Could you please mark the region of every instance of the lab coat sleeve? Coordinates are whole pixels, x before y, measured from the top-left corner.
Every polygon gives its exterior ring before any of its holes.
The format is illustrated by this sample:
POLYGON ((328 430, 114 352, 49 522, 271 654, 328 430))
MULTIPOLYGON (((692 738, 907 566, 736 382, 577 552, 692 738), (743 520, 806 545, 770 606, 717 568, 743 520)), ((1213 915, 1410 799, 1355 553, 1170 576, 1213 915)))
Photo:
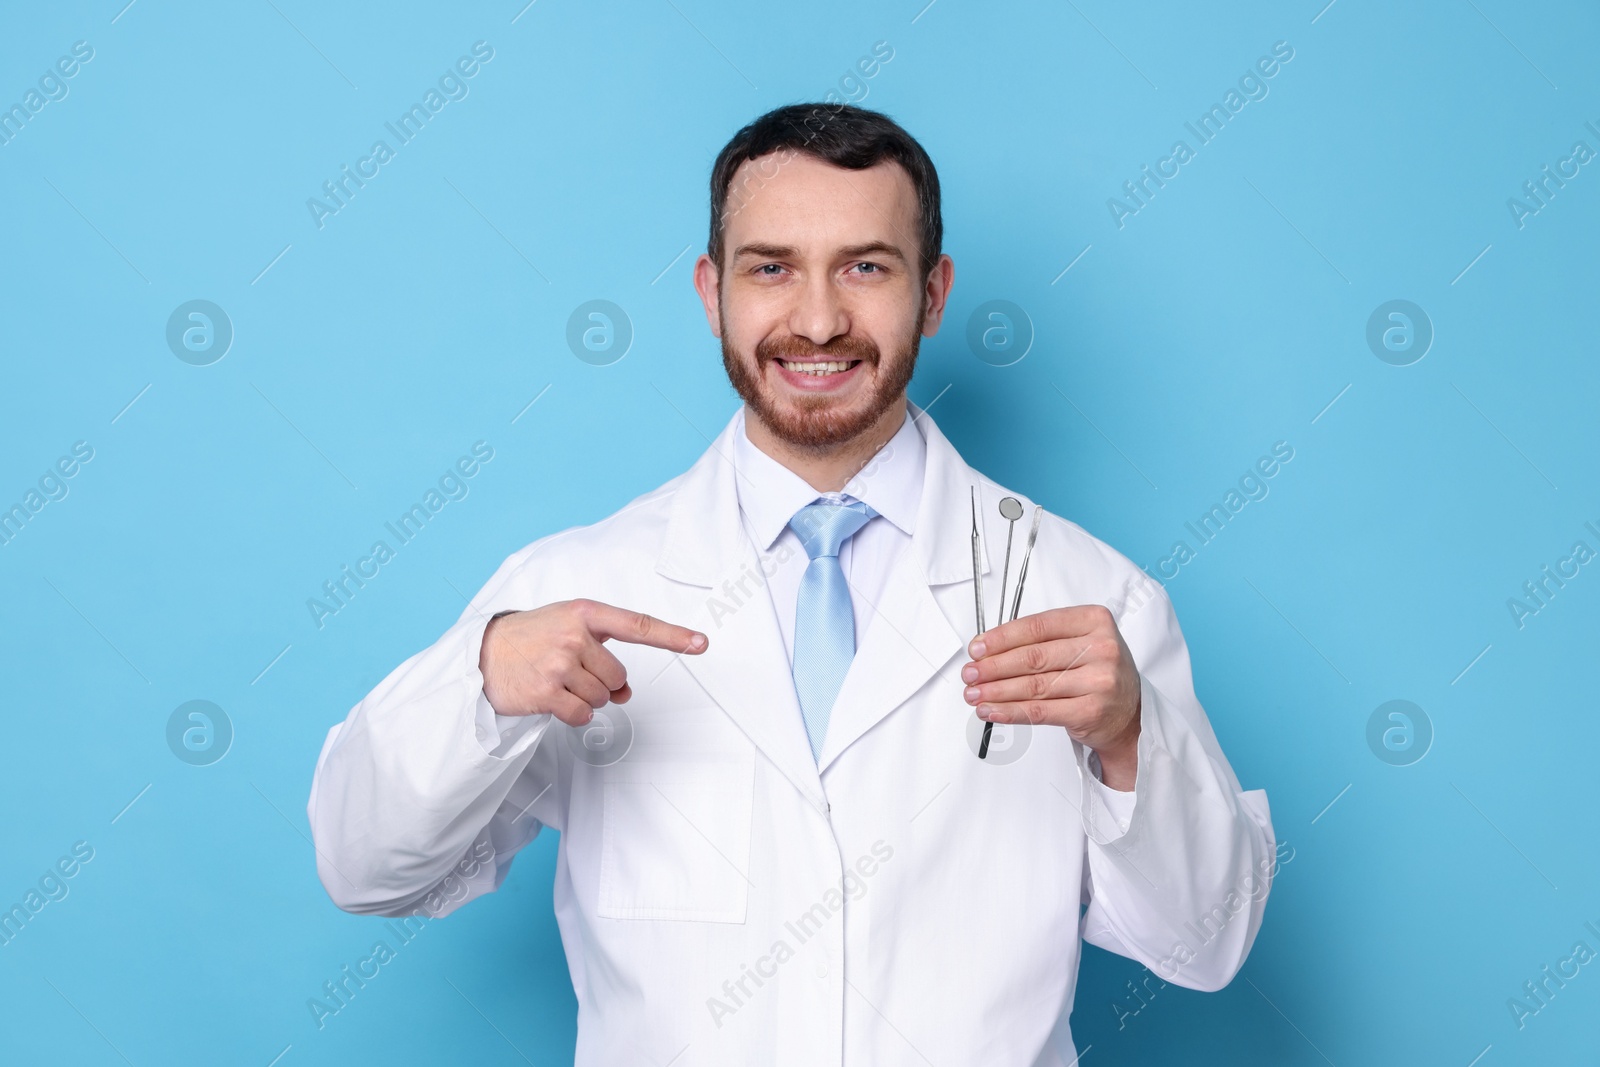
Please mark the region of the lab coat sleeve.
POLYGON ((1112 607, 1141 679, 1141 721, 1135 789, 1128 793, 1115 792, 1098 780, 1085 746, 1074 744, 1081 783, 1080 808, 1087 840, 1087 909, 1081 923, 1085 941, 1143 963, 1165 981, 1208 992, 1225 986, 1241 968, 1259 929, 1276 864, 1276 841, 1264 790, 1243 791, 1194 693, 1188 651, 1166 591, 1141 573, 1130 581, 1128 595, 1112 607))
POLYGON ((484 631, 495 612, 535 606, 517 601, 528 594, 517 576, 532 546, 507 561, 436 644, 404 661, 329 732, 319 756, 308 806, 320 880, 334 902, 344 910, 365 914, 424 914, 436 918, 499 886, 515 853, 538 833, 540 813, 552 810, 560 791, 550 789, 562 772, 559 762, 541 742, 551 726, 551 716, 497 717, 484 696, 478 662, 484 631))

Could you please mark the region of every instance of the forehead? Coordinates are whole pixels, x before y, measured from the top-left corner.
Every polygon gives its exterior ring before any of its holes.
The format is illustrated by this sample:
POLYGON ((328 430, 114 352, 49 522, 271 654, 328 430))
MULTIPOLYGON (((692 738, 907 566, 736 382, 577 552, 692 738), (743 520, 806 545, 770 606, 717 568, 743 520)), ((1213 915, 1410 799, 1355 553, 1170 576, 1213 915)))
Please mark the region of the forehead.
POLYGON ((906 170, 890 159, 861 170, 844 169, 807 154, 780 151, 743 163, 735 173, 725 201, 724 239, 729 250, 747 242, 775 243, 812 250, 877 241, 898 245, 910 256, 915 256, 918 212, 916 191, 906 170))

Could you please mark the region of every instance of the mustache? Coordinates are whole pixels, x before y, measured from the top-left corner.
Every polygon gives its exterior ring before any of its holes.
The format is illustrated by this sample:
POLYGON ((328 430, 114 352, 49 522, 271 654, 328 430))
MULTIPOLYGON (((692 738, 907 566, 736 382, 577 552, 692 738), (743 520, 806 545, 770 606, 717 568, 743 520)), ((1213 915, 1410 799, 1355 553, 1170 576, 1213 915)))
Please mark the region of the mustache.
POLYGON ((780 337, 769 337, 757 343, 754 353, 759 364, 779 359, 796 360, 819 356, 834 361, 862 361, 871 366, 877 366, 882 358, 877 344, 869 339, 852 334, 840 335, 820 345, 803 338, 790 334, 780 337))

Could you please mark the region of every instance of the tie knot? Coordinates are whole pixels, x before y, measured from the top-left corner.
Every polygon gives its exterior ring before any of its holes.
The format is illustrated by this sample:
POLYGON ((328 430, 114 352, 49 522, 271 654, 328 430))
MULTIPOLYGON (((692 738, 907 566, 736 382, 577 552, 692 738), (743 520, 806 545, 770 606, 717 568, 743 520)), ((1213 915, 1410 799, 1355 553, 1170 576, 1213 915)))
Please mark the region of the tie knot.
POLYGON ((857 501, 849 504, 818 502, 800 508, 788 524, 802 542, 810 559, 837 556, 844 542, 861 529, 877 513, 863 502, 857 501))

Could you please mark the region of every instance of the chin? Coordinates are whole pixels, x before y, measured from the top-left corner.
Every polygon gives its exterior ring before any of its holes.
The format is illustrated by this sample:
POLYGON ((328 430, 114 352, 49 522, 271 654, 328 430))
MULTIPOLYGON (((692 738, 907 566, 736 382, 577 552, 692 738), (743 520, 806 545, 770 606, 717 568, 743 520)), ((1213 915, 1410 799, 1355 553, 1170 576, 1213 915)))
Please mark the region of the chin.
POLYGON ((767 427, 782 440, 791 446, 811 451, 824 451, 848 443, 873 428, 898 397, 892 395, 883 399, 882 403, 871 403, 876 397, 868 397, 865 403, 860 399, 815 398, 779 399, 766 394, 753 403, 747 396, 746 402, 767 427))

